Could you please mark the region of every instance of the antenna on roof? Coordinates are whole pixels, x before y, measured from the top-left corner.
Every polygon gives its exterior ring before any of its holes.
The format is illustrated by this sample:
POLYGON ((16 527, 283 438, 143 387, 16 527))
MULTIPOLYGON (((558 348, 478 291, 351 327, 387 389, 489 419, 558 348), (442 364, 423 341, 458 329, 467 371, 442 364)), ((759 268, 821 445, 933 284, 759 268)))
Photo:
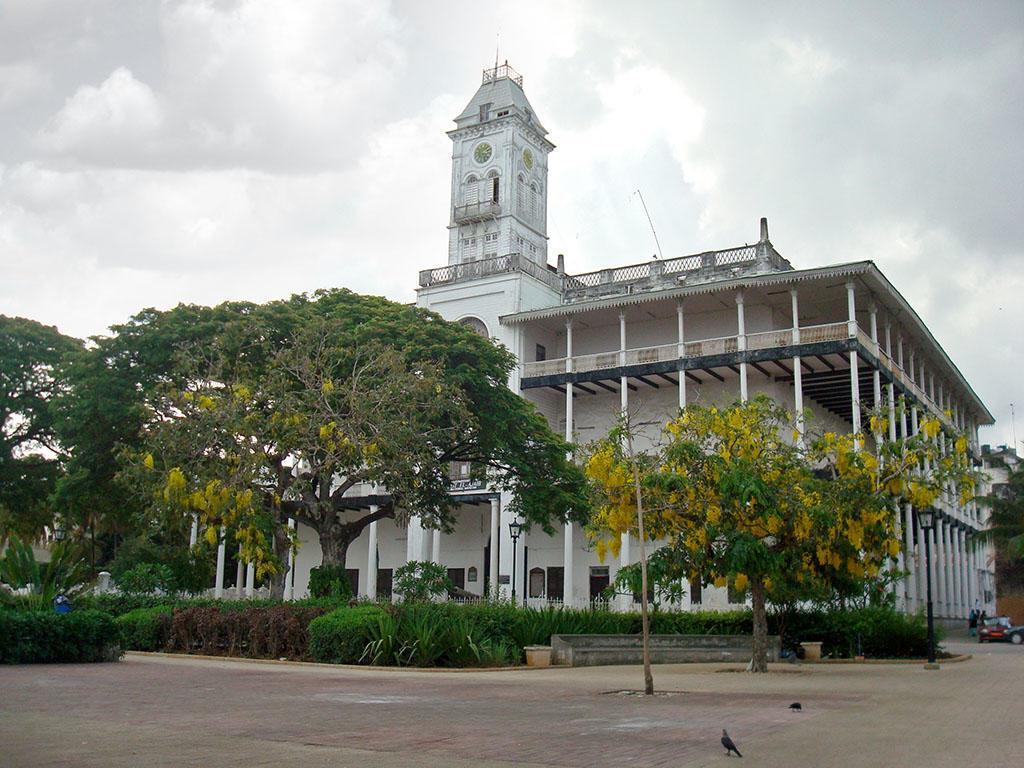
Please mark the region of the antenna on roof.
POLYGON ((496 43, 495 66, 495 72, 497 71, 499 64, 500 38, 500 29, 496 34, 496 43))
POLYGON ((640 190, 636 188, 635 193, 639 198, 640 200, 646 215, 655 241, 658 253, 654 258, 663 258, 662 251, 653 223, 640 190))

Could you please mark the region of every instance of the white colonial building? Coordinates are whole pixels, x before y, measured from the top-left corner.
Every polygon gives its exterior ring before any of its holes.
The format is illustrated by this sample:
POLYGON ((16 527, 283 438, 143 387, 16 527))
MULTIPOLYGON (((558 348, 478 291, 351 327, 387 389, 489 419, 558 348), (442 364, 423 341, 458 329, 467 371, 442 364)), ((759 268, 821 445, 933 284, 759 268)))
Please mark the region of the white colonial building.
MULTIPOLYGON (((577 274, 567 273, 561 255, 552 267, 547 254, 548 155, 555 149, 522 88, 522 78, 506 65, 484 71, 482 85, 454 122, 448 264, 419 272, 418 304, 449 320, 463 322, 515 352, 520 362, 508 385, 531 401, 569 441, 585 442, 604 436, 624 408, 646 431, 641 441, 658 441, 663 423, 686 403, 726 403, 763 393, 807 417, 805 430, 860 431, 866 412, 879 407, 891 410, 901 395, 910 406, 905 417, 890 419, 890 439, 915 432, 923 412, 936 414, 948 428, 966 431, 978 456, 978 426, 994 423, 989 411, 910 305, 870 260, 797 270, 773 247, 764 218, 755 244, 577 274)), ((390 594, 392 572, 408 560, 432 560, 446 566, 454 583, 471 593, 486 595, 494 583, 506 597, 514 584, 517 600, 587 605, 636 554, 627 536, 616 562, 600 562, 578 526, 567 524, 555 537, 533 530, 512 543, 508 499, 467 478, 452 482, 460 501, 456 531, 447 535, 424 529, 414 519, 406 530, 387 519, 371 525, 346 553, 351 580, 359 594, 379 598, 390 594)), ((961 507, 952 493, 941 500, 938 520, 931 532, 934 608, 939 617, 963 617, 977 601, 993 612, 991 560, 972 541, 972 533, 984 525, 983 513, 974 502, 961 507)), ((925 587, 924 534, 908 506, 899 519, 909 576, 896 591, 899 604, 911 611, 923 606, 925 587)), ((316 534, 300 527, 302 545, 288 592, 298 597, 306 593, 310 569, 321 561, 316 534)), ((730 590, 691 585, 682 608, 729 606, 730 590)), ((358 489, 352 496, 352 508, 369 509, 379 498, 373 489, 358 489)), ((633 596, 621 596, 618 606, 630 606, 633 596)))

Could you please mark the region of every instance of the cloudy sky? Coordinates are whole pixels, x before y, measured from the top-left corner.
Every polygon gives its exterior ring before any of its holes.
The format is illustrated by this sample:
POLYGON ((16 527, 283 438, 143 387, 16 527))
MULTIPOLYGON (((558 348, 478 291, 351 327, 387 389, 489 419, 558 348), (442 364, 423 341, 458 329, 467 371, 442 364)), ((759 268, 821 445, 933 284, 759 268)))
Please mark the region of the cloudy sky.
POLYGON ((525 76, 525 90, 558 148, 550 160, 550 254, 565 252, 571 272, 646 260, 655 249, 634 189, 642 189, 667 257, 756 240, 758 217, 769 216, 773 243, 798 268, 866 258, 873 259, 919 312, 1001 423, 982 439, 1010 442, 1010 402, 1016 402, 1024 439, 1024 182, 1024 3, 943 3, 501 2, 179 2, 0 1, 0 313, 32 317, 78 336, 97 334, 144 307, 240 298, 263 300, 332 285, 412 301, 417 270, 446 263, 451 120, 471 97, 496 48, 525 76))

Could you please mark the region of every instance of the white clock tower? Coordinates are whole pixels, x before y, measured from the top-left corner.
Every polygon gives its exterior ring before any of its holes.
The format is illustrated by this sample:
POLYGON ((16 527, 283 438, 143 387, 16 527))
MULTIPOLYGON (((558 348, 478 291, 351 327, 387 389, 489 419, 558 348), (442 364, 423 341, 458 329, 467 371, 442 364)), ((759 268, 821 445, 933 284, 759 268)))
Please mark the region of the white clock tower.
POLYGON ((467 106, 455 120, 457 127, 448 133, 453 143, 453 159, 449 253, 449 264, 459 264, 516 254, 542 266, 547 263, 547 158, 554 145, 546 139, 547 132, 537 117, 522 88, 522 77, 506 64, 484 71, 481 85, 467 106))

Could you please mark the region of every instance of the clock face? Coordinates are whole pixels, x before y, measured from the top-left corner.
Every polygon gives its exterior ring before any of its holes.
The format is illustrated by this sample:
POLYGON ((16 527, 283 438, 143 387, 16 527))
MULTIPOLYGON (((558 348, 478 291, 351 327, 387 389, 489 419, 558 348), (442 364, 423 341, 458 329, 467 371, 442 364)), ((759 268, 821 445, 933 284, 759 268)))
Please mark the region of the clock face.
POLYGON ((532 151, 528 148, 525 148, 522 155, 524 164, 528 170, 532 170, 534 163, 534 159, 532 151))
POLYGON ((482 164, 487 162, 492 157, 492 146, 485 142, 477 145, 474 151, 474 158, 476 162, 482 164))

